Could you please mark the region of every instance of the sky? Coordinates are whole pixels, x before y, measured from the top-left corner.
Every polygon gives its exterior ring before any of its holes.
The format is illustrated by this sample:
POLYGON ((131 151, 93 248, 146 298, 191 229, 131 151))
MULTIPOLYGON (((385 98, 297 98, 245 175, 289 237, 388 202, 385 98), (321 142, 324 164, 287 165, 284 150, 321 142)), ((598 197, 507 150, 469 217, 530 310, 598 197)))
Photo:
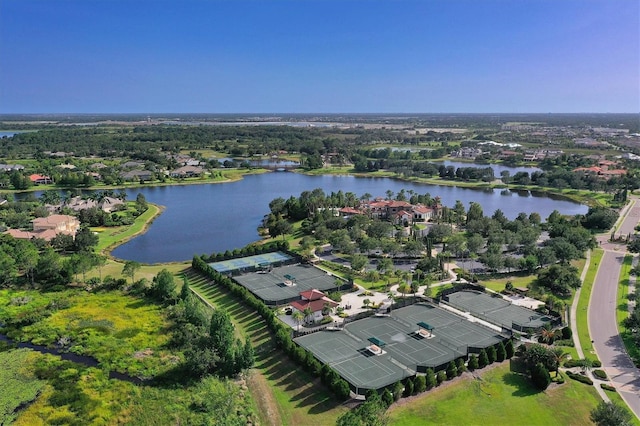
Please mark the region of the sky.
POLYGON ((290 0, 173 0, 0 0, 0 113, 466 113, 640 112, 640 3, 636 0, 290 0))

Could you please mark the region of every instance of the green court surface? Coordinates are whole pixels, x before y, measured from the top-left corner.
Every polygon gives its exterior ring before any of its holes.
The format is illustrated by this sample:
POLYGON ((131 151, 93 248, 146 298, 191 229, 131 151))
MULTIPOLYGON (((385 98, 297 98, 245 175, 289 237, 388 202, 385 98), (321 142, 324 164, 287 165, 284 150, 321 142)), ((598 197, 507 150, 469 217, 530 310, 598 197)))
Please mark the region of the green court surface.
POLYGON ((338 281, 336 277, 311 265, 295 264, 271 268, 270 271, 248 273, 233 277, 237 282, 268 304, 280 305, 300 299, 300 293, 307 290, 316 289, 322 291, 334 290, 346 282, 338 281))
POLYGON ((292 257, 286 253, 280 252, 270 252, 267 253, 222 261, 210 263, 209 265, 215 270, 222 273, 228 272, 239 271, 247 269, 257 269, 279 263, 290 261, 292 257))
POLYGON ((511 329, 512 328, 521 331, 531 329, 538 329, 551 322, 552 318, 521 306, 513 305, 508 301, 500 297, 493 297, 487 294, 475 291, 465 290, 446 295, 443 299, 449 304, 458 309, 468 312, 474 316, 499 326, 511 329))
POLYGON ((422 303, 394 310, 389 316, 375 316, 348 323, 342 330, 322 331, 296 338, 295 342, 313 353, 320 361, 329 365, 348 381, 356 392, 362 394, 368 389, 378 389, 431 368, 435 370, 443 369, 449 362, 505 340, 505 337, 495 331, 432 305, 422 303), (419 323, 428 323, 433 329, 428 332, 421 334, 419 323), (375 342, 379 349, 375 354, 370 348, 375 342))

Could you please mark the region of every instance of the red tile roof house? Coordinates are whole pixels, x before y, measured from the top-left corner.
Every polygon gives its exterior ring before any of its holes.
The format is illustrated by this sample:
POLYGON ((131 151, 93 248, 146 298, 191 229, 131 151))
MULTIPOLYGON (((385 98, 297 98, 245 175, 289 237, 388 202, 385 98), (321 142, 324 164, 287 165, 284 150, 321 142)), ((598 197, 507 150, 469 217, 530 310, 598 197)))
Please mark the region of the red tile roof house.
POLYGON ((315 289, 300 292, 302 300, 291 302, 290 306, 294 309, 299 311, 304 314, 304 310, 308 308, 310 309, 312 313, 311 317, 307 319, 307 322, 313 322, 322 320, 323 316, 322 311, 326 304, 327 305, 332 308, 336 308, 339 304, 328 298, 321 292, 315 289))
POLYGON ((33 227, 33 231, 26 231, 14 229, 10 229, 4 232, 18 239, 23 239, 40 238, 49 241, 59 234, 65 234, 73 236, 74 238, 80 226, 80 222, 76 217, 67 215, 53 215, 43 218, 37 218, 32 221, 33 227))
POLYGON ((49 184, 53 183, 53 181, 50 177, 42 175, 37 174, 33 174, 29 176, 30 181, 34 183, 36 185, 45 184, 49 184))
POLYGON ((413 207, 412 211, 414 220, 421 222, 425 222, 433 218, 434 214, 434 209, 422 205, 418 205, 413 207))

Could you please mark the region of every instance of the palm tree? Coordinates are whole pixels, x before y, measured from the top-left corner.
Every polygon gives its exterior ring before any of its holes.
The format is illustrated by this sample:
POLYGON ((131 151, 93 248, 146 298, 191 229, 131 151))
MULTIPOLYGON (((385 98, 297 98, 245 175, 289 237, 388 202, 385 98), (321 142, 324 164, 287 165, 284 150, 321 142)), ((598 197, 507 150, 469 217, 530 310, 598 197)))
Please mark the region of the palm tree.
POLYGON ((308 307, 303 310, 303 312, 304 318, 307 323, 309 322, 309 318, 313 315, 313 312, 310 307, 308 307))
POLYGON ((591 359, 585 358, 586 359, 579 360, 579 362, 578 364, 581 368, 583 373, 585 373, 593 368, 593 362, 591 359))
POLYGON ((550 353, 553 358, 555 369, 556 377, 558 376, 559 368, 563 361, 567 359, 569 355, 569 354, 565 352, 562 348, 558 347, 551 349, 550 353))
POLYGON ((556 331, 551 328, 552 327, 546 326, 541 330, 541 340, 545 343, 549 345, 552 344, 557 335, 556 331))
POLYGON ((367 308, 371 303, 371 301, 367 298, 362 301, 364 307, 367 308))
POLYGON ((292 314, 292 319, 296 322, 299 332, 299 329, 301 324, 304 319, 304 317, 303 313, 297 310, 293 310, 295 311, 292 314))

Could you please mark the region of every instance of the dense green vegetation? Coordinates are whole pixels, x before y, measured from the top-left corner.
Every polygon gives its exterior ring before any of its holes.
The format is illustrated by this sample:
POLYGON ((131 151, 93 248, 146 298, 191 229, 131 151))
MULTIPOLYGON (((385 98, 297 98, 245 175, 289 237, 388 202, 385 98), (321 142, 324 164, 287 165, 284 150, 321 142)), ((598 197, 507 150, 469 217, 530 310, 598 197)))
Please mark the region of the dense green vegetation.
POLYGON ((19 350, 6 350, 0 353, 0 380, 3 390, 0 396, 0 424, 8 424, 15 420, 17 410, 35 400, 44 386, 45 382, 34 377, 32 373, 28 369, 29 363, 28 359, 31 355, 31 351, 24 349, 19 350))

